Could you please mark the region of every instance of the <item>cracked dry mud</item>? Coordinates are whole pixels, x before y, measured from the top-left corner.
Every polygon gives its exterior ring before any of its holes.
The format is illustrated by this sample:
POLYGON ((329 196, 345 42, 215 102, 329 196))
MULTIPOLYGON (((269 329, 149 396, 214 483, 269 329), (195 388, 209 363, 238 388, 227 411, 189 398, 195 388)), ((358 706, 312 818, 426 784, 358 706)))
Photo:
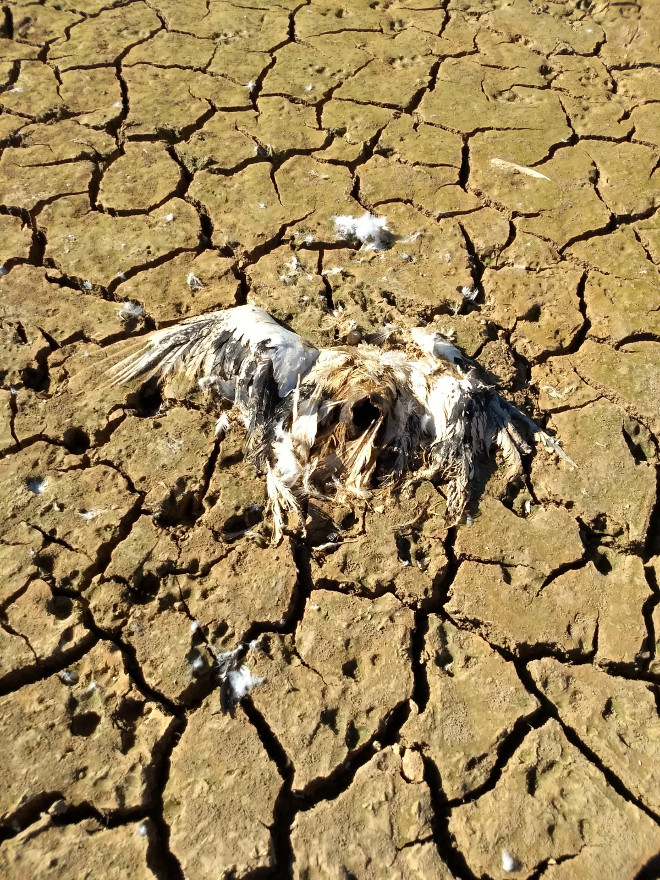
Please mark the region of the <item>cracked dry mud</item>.
POLYGON ((660 510, 658 503, 660 364, 660 19, 657 0, 346 0, 84 0, 9 0, 0 14, 0 768, 0 875, 10 878, 265 878, 647 880, 660 876, 660 510), (318 344, 349 341, 387 325, 435 324, 499 378, 508 397, 562 439, 578 470, 539 451, 525 459, 526 477, 510 488, 496 466, 484 473, 473 523, 446 529, 442 487, 422 481, 396 501, 377 496, 367 505, 311 507, 306 538, 293 534, 276 548, 263 539, 264 481, 243 461, 241 428, 233 422, 221 442, 213 433, 218 411, 203 395, 180 386, 109 389, 102 378, 118 343, 197 313, 250 301, 261 305, 318 344), (396 239, 381 253, 336 238, 334 214, 386 216, 396 239), (242 643, 254 687, 231 712, 222 713, 216 660, 242 643))

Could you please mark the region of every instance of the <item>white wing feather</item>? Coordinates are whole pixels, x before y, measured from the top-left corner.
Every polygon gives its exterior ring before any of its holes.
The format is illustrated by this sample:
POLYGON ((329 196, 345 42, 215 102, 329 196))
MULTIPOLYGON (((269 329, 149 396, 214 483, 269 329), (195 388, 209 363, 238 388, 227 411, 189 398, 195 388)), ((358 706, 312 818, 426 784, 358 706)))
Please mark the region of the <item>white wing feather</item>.
POLYGON ((149 335, 142 349, 123 360, 108 372, 113 384, 121 384, 140 377, 164 376, 178 369, 190 377, 212 377, 216 380, 230 381, 251 377, 259 366, 270 364, 280 397, 284 397, 295 388, 299 376, 306 374, 318 357, 318 349, 291 330, 281 325, 265 310, 253 305, 247 305, 213 312, 189 319, 175 326, 159 330, 149 335))

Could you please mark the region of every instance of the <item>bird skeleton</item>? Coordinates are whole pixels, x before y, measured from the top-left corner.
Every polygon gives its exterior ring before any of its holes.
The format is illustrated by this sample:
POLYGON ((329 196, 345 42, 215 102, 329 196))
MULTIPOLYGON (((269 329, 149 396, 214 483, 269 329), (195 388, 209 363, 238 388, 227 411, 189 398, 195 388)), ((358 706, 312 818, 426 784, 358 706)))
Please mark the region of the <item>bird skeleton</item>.
POLYGON ((266 477, 269 509, 273 517, 274 541, 280 541, 289 512, 299 514, 305 498, 365 498, 375 490, 399 486, 409 474, 446 482, 447 522, 458 523, 468 502, 477 460, 499 449, 511 480, 522 473, 521 453, 531 452, 517 426, 530 430, 535 440, 573 465, 558 443, 487 383, 482 369, 445 338, 421 328, 410 330, 412 355, 367 344, 319 349, 255 305, 244 305, 199 316, 149 334, 140 350, 121 361, 109 371, 113 384, 164 376, 178 370, 233 403, 247 430, 246 456, 266 477))

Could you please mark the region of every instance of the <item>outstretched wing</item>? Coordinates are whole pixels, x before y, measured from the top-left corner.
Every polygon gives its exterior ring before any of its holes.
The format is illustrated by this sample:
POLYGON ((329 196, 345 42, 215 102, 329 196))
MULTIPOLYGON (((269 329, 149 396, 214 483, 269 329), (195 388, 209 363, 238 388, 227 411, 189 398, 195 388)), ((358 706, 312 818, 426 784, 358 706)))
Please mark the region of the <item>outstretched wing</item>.
POLYGON ((275 385, 280 398, 284 397, 295 388, 299 376, 304 376, 318 358, 318 349, 291 330, 283 326, 264 310, 256 306, 246 305, 206 314, 186 320, 180 324, 151 333, 140 350, 121 361, 108 372, 113 385, 122 384, 141 377, 164 376, 178 370, 191 378, 199 378, 219 387, 224 396, 234 399, 237 405, 244 405, 249 397, 260 398, 269 382, 275 385))

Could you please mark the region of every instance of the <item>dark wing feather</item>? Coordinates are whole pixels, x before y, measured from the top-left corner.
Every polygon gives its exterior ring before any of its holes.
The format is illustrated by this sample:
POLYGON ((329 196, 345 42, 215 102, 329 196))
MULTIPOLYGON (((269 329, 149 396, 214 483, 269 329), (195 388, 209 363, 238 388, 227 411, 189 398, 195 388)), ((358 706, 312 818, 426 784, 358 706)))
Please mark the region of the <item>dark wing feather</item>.
POLYGON ((291 330, 283 326, 264 310, 255 306, 248 305, 201 315, 150 334, 141 349, 123 360, 108 372, 113 385, 122 384, 138 378, 161 377, 178 370, 191 378, 211 377, 227 388, 234 388, 235 402, 250 415, 260 407, 269 393, 268 386, 275 389, 280 399, 294 390, 300 376, 306 375, 318 357, 319 350, 291 330))

